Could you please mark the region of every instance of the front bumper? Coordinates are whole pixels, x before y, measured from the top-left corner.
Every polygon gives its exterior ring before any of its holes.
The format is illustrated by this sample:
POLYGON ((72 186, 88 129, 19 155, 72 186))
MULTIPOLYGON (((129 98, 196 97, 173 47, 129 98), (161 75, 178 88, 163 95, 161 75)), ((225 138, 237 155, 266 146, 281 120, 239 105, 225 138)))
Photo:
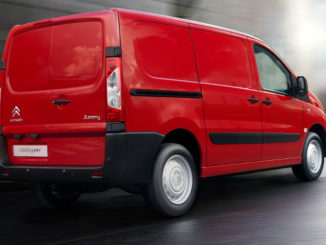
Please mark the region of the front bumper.
POLYGON ((97 167, 48 166, 12 165, 9 160, 6 138, 2 135, 0 137, 0 168, 1 178, 9 180, 38 182, 55 183, 103 183, 114 186, 121 186, 139 184, 147 184, 150 180, 151 175, 156 156, 164 137, 163 135, 155 132, 121 132, 117 133, 106 133, 105 150, 105 158, 103 166, 97 167), (94 175, 93 172, 102 172, 102 176, 94 175))

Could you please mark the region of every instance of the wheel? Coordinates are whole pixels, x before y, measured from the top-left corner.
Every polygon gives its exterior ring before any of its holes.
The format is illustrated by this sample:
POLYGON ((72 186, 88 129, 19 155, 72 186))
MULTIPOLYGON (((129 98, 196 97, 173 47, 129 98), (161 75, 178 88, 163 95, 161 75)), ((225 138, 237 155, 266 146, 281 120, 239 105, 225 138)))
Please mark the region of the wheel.
POLYGON ((304 145, 302 155, 302 164, 292 167, 293 172, 296 177, 302 181, 312 181, 318 179, 323 169, 324 161, 324 154, 322 142, 320 138, 317 134, 312 132, 308 132, 304 145))
POLYGON ((144 197, 152 206, 164 215, 169 216, 179 216, 185 213, 190 209, 194 202, 197 194, 198 182, 198 178, 194 159, 187 149, 181 145, 172 143, 168 143, 162 145, 159 151, 154 167, 151 181, 145 190, 144 197))
POLYGON ((79 197, 80 197, 81 193, 80 191, 77 191, 64 185, 50 184, 43 184, 39 183, 33 185, 33 191, 40 203, 46 207, 50 208, 68 208, 75 204, 79 197))

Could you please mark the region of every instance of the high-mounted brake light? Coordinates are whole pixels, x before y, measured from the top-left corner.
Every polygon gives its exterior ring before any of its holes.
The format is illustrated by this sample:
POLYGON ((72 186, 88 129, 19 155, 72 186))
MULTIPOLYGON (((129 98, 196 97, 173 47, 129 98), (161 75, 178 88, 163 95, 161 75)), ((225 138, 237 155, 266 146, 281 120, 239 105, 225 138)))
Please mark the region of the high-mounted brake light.
POLYGON ((111 57, 106 59, 106 76, 107 98, 107 121, 124 121, 124 114, 122 100, 122 84, 121 61, 121 57, 111 57))

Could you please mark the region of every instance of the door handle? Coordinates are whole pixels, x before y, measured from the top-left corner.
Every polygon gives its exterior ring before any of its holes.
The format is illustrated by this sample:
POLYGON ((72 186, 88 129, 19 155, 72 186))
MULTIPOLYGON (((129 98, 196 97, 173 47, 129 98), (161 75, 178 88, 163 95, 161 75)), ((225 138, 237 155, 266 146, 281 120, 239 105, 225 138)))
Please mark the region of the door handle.
POLYGON ((247 100, 252 103, 256 103, 259 102, 259 99, 252 97, 250 98, 247 99, 247 100))
POLYGON ((71 102, 70 100, 66 99, 59 99, 57 100, 53 100, 53 104, 58 105, 63 104, 67 104, 71 102))
POLYGON ((266 105, 271 105, 272 103, 272 101, 268 100, 262 100, 262 103, 266 105))

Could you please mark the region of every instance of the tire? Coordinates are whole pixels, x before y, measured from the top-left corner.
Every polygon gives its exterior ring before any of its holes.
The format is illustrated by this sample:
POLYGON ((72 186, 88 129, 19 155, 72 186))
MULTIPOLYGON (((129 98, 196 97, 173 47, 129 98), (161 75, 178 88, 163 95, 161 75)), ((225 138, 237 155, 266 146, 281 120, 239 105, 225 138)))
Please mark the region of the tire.
POLYGON ((187 149, 181 145, 172 143, 166 143, 161 146, 154 166, 150 184, 145 188, 144 199, 153 207, 165 216, 173 217, 182 215, 188 211, 192 206, 196 198, 198 186, 198 178, 195 163, 193 157, 187 149))
POLYGON ((33 185, 33 192, 40 203, 44 206, 48 208, 54 208, 63 209, 72 207, 77 201, 79 198, 81 194, 81 192, 68 187, 68 186, 63 185, 51 184, 44 184, 38 183, 33 185))
POLYGON ((293 167, 292 168, 294 174, 299 180, 304 181, 313 181, 319 178, 323 169, 324 161, 324 153, 323 146, 322 142, 320 138, 316 133, 312 132, 308 132, 304 145, 302 155, 302 163, 293 167))

